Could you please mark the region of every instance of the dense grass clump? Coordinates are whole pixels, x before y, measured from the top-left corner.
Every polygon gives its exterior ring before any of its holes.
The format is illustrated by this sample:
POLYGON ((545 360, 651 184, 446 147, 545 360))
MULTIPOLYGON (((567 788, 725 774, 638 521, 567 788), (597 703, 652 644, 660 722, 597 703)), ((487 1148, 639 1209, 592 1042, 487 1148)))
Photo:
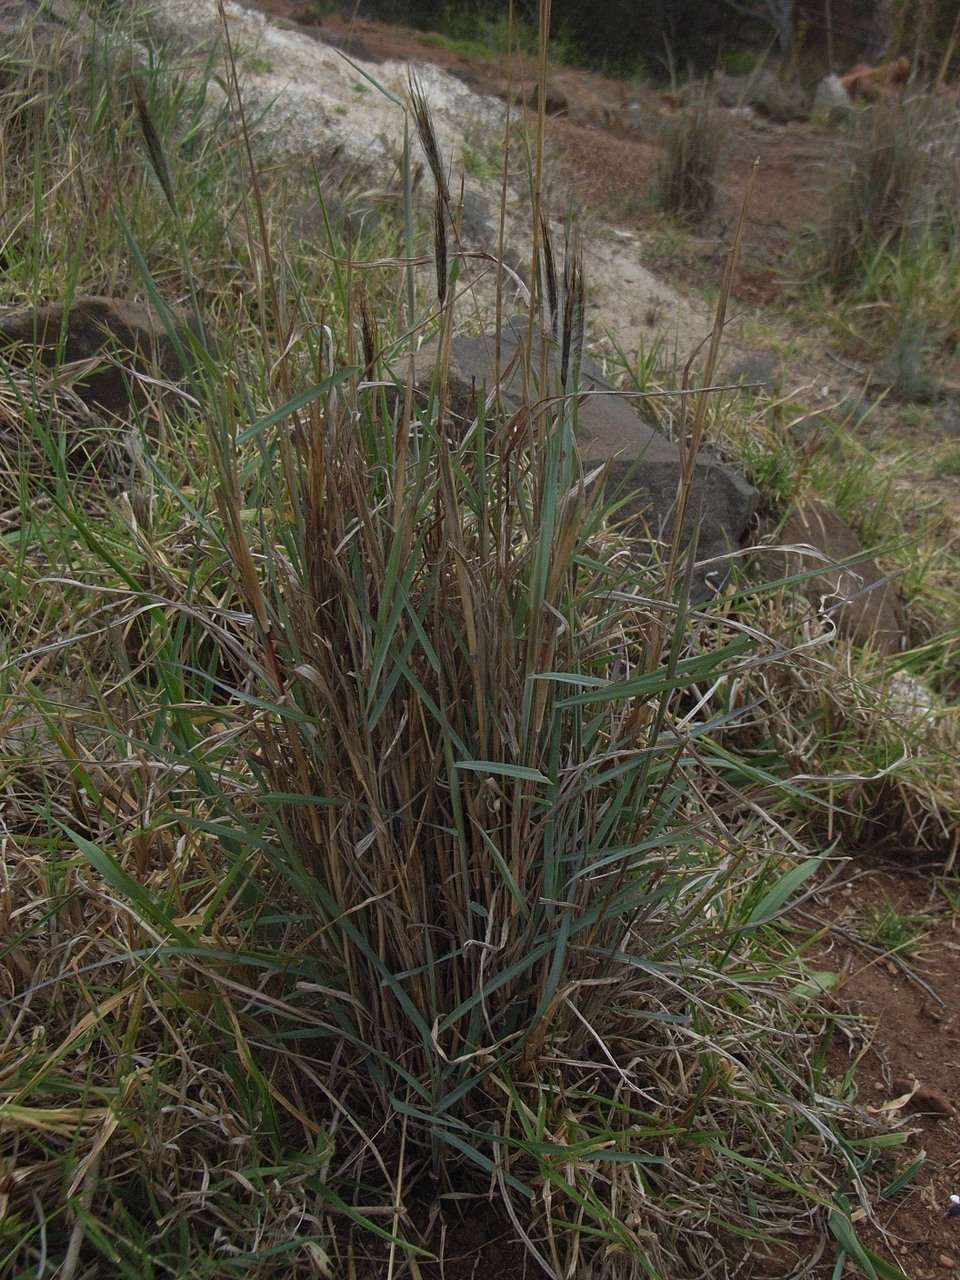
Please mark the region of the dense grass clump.
POLYGON ((953 98, 931 95, 881 101, 858 115, 853 127, 843 174, 832 193, 830 219, 822 238, 820 266, 823 278, 843 307, 856 309, 846 323, 857 330, 861 344, 871 345, 885 354, 887 379, 906 398, 922 400, 934 394, 935 384, 930 372, 934 356, 955 357, 957 347, 956 315, 960 312, 960 153, 957 140, 960 116, 953 98))
POLYGON ((657 192, 658 203, 663 210, 682 219, 695 220, 708 214, 714 205, 716 188, 715 179, 720 150, 721 131, 710 104, 705 100, 686 108, 665 122, 660 139, 661 151, 658 169, 657 192))
POLYGON ((836 286, 849 285, 881 251, 915 250, 929 241, 950 244, 958 233, 956 112, 946 99, 918 97, 882 100, 858 116, 851 141, 845 173, 834 191, 830 224, 825 243, 825 267, 836 286))

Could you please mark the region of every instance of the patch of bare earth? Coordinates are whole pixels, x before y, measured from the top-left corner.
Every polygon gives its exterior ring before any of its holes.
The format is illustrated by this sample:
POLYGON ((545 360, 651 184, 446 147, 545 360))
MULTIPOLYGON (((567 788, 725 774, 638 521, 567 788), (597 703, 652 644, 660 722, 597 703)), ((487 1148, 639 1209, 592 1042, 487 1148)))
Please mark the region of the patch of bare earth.
MULTIPOLYGON (((448 1196, 425 1197, 416 1214, 421 1223, 418 1231, 404 1230, 405 1239, 426 1248, 435 1260, 418 1262, 417 1274, 424 1280, 533 1280, 543 1275, 500 1207, 479 1196, 456 1192, 448 1196)), ((382 1280, 389 1268, 389 1247, 384 1245, 379 1253, 372 1250, 369 1257, 359 1261, 356 1273, 360 1280, 382 1280)), ((411 1275, 409 1270, 397 1268, 396 1276, 411 1275)))
POLYGON ((960 1218, 946 1217, 950 1195, 960 1192, 960 1120, 957 1113, 960 1072, 960 932, 957 915, 933 872, 908 872, 902 865, 871 870, 856 862, 845 885, 832 886, 820 905, 819 917, 829 928, 829 948, 817 958, 824 968, 845 975, 836 993, 840 1011, 852 1017, 834 1035, 828 1058, 828 1072, 835 1082, 854 1069, 858 1101, 901 1118, 910 1134, 906 1146, 894 1149, 888 1180, 925 1153, 922 1167, 905 1190, 876 1205, 877 1223, 858 1227, 865 1242, 879 1254, 894 1258, 912 1280, 960 1275, 960 1218), (927 923, 915 954, 891 953, 874 942, 862 943, 864 918, 888 912, 927 923))

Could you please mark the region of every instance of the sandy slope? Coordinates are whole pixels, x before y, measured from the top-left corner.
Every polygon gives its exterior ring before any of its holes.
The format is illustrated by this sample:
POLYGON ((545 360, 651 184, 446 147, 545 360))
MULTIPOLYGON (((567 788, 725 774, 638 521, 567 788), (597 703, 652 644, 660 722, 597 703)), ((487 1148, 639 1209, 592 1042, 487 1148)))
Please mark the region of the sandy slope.
MULTIPOLYGON (((403 99, 410 72, 415 73, 430 103, 440 144, 457 182, 464 138, 496 138, 503 129, 504 103, 474 91, 436 64, 401 61, 368 63, 348 58, 304 31, 292 29, 232 2, 224 5, 232 42, 242 65, 245 101, 255 116, 262 112, 271 152, 276 158, 322 160, 338 147, 374 171, 390 169, 402 146, 404 123, 403 99)), ((613 228, 594 225, 584 247, 594 337, 608 331, 630 352, 660 337, 684 355, 701 342, 712 321, 704 306, 656 277, 642 264, 637 239, 613 228)), ((157 38, 175 45, 197 63, 223 36, 216 0, 151 0, 152 28, 157 38)), ((508 250, 522 262, 530 255, 530 238, 518 155, 517 174, 508 209, 508 250)), ((499 196, 496 179, 467 178, 468 189, 496 209, 499 196)))

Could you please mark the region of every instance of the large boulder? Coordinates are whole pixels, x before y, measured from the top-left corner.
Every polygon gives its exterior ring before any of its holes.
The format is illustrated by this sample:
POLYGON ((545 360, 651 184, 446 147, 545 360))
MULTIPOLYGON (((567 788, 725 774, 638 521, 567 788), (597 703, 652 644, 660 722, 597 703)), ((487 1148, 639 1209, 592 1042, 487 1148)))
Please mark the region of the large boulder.
POLYGON ((159 312, 148 304, 101 296, 79 296, 69 304, 59 303, 17 309, 0 317, 0 358, 7 359, 16 354, 34 356, 52 368, 88 361, 87 369, 79 368, 72 389, 87 405, 117 416, 127 416, 131 407, 131 395, 139 399, 137 373, 147 374, 168 384, 180 382, 187 374, 181 354, 189 354, 192 322, 180 308, 171 310, 177 342, 173 341, 159 312))
POLYGON ((295 205, 288 214, 293 246, 313 252, 319 247, 324 251, 329 247, 328 230, 345 242, 357 243, 363 236, 376 231, 380 222, 380 211, 370 201, 346 199, 335 191, 328 189, 322 192, 322 199, 314 196, 295 205))
POLYGON ((491 198, 472 188, 464 190, 460 234, 465 244, 477 246, 484 249, 492 249, 496 246, 498 235, 498 212, 491 198))
MULTIPOLYGON (((586 357, 582 362, 579 391, 584 394, 577 413, 578 442, 585 473, 605 464, 607 497, 620 503, 618 515, 662 541, 671 539, 682 467, 678 447, 635 411, 634 404, 604 380, 596 363, 586 357)), ((757 493, 749 484, 705 446, 696 460, 682 533, 685 540, 692 536, 699 520, 698 559, 703 561, 738 548, 756 507, 757 493)), ((452 340, 446 403, 453 416, 467 422, 476 417, 478 403, 496 384, 496 341, 494 335, 460 336, 452 340)), ((500 382, 500 397, 504 413, 514 414, 523 404, 523 379, 519 360, 509 369, 528 332, 525 317, 507 322, 501 336, 500 369, 511 371, 500 382)), ((421 392, 429 390, 437 356, 436 344, 427 344, 415 358, 414 383, 421 392)), ((725 566, 708 565, 695 576, 695 592, 701 598, 726 578, 725 566)), ((560 358, 555 344, 547 341, 547 395, 557 394, 560 358)))
POLYGON ((859 645, 872 647, 885 654, 898 653, 905 645, 905 634, 901 610, 896 588, 883 574, 874 559, 864 557, 864 550, 856 534, 836 513, 818 499, 811 499, 794 507, 788 514, 779 532, 778 542, 790 550, 775 552, 764 558, 764 574, 771 579, 807 573, 824 565, 824 559, 835 564, 861 557, 857 563, 841 569, 829 567, 798 584, 811 603, 834 620, 840 633, 859 645), (811 548, 813 553, 799 548, 811 548))
POLYGON ((0 0, 0 34, 9 35, 28 27, 41 26, 51 26, 55 24, 78 23, 82 20, 83 16, 74 0, 0 0))
POLYGON ((819 124, 831 124, 841 122, 853 113, 854 107, 850 97, 840 78, 832 73, 821 80, 816 88, 811 115, 812 120, 819 124))

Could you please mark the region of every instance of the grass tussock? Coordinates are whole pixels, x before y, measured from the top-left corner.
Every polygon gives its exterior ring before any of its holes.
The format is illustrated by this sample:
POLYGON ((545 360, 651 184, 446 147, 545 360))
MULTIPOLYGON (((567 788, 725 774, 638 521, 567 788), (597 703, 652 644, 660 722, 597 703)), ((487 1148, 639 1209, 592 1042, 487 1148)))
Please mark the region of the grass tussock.
MULTIPOLYGON (((107 486, 95 452, 78 472, 68 461, 74 426, 51 390, 5 364, 0 667, 2 836, 0 1133, 4 1174, 0 1271, 19 1275, 408 1274, 457 1230, 457 1208, 491 1201, 545 1275, 627 1277, 791 1274, 828 1248, 869 1261, 850 1216, 890 1174, 895 1145, 824 1073, 830 1017, 780 914, 829 863, 784 828, 799 785, 737 745, 744 684, 792 664, 795 642, 733 612, 691 610, 679 553, 669 567, 673 598, 654 598, 663 575, 636 567, 579 466, 570 386, 583 336, 584 284, 574 239, 564 261, 534 207, 563 373, 557 386, 541 385, 543 315, 530 315, 524 406, 506 421, 482 395, 466 429, 450 432, 445 369, 462 286, 445 169, 422 94, 413 93, 409 128, 424 142, 435 189, 430 219, 383 217, 366 261, 334 233, 294 254, 284 219, 315 186, 311 176, 257 173, 237 114, 211 114, 204 84, 157 59, 133 113, 111 100, 111 77, 82 76, 30 119, 3 301, 112 290, 194 308, 217 343, 194 342, 191 413, 157 394, 123 427, 130 472, 107 486), (411 349, 430 338, 437 356, 429 383, 407 385, 411 349)), ((18 80, 1 109, 19 113, 32 86, 18 80)), ((402 187, 412 192, 412 150, 406 151, 402 187)))
POLYGON ((960 153, 957 146, 959 116, 952 98, 931 95, 881 101, 855 117, 845 170, 832 195, 830 221, 823 234, 820 264, 823 278, 842 303, 841 312, 856 331, 861 349, 872 347, 885 355, 890 381, 907 399, 927 399, 935 389, 930 370, 935 357, 952 357, 957 351, 958 269, 960 262, 960 153))
MULTIPOLYGON (((747 688, 763 711, 753 724, 740 726, 731 735, 740 750, 763 757, 771 749, 803 785, 808 806, 808 821, 827 844, 839 839, 847 848, 879 850, 912 860, 949 859, 955 854, 957 824, 960 819, 960 789, 954 764, 957 747, 956 729, 949 705, 911 670, 931 654, 908 657, 895 669, 846 643, 834 641, 826 653, 811 652, 754 677, 747 688)), ((768 628, 795 635, 798 628, 817 634, 808 608, 788 597, 766 606, 768 628)))
POLYGON ((915 248, 931 237, 948 237, 956 234, 956 120, 954 108, 941 97, 917 97, 883 100, 857 116, 845 173, 835 192, 825 247, 825 267, 835 284, 843 286, 859 275, 880 249, 915 248))
POLYGON ((713 207, 716 190, 716 174, 720 151, 721 129, 710 103, 705 99, 679 112, 665 122, 661 136, 657 183, 657 198, 660 209, 680 219, 694 221, 707 215, 713 207))

